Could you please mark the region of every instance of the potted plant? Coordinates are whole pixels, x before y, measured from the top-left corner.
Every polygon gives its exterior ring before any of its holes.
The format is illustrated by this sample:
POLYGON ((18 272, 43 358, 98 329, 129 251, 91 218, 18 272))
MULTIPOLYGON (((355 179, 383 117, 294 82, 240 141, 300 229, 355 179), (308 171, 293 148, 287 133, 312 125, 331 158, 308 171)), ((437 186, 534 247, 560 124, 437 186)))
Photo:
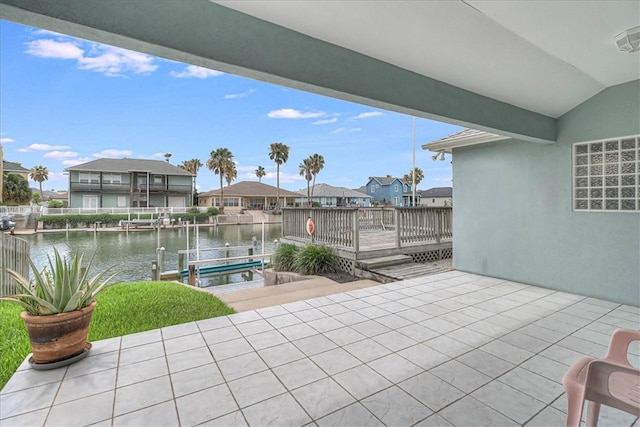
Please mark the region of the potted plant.
POLYGON ((86 269, 82 267, 83 254, 75 253, 71 258, 63 257, 54 247, 54 257, 48 257, 48 264, 39 271, 29 257, 29 262, 34 274, 34 281, 30 280, 13 270, 7 269, 8 274, 15 280, 18 290, 17 294, 0 298, 6 301, 11 301, 21 304, 25 309, 21 316, 27 328, 33 355, 30 361, 33 367, 45 365, 65 366, 87 355, 91 345, 87 341, 90 319, 96 305, 95 297, 109 286, 109 282, 117 273, 103 279, 112 267, 98 274, 92 278, 88 278, 88 272, 93 260, 91 257, 86 269))

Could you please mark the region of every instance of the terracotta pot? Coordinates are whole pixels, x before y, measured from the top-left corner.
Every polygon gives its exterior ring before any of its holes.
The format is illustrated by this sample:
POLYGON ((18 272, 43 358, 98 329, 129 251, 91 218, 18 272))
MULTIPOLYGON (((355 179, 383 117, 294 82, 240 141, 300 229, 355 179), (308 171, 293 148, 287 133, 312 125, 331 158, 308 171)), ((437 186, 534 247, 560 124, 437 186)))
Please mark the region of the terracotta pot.
POLYGON ((27 328, 33 353, 33 362, 38 363, 51 363, 67 359, 82 353, 85 348, 92 313, 96 305, 95 300, 87 307, 70 312, 51 315, 37 316, 32 315, 22 311, 21 316, 27 328))

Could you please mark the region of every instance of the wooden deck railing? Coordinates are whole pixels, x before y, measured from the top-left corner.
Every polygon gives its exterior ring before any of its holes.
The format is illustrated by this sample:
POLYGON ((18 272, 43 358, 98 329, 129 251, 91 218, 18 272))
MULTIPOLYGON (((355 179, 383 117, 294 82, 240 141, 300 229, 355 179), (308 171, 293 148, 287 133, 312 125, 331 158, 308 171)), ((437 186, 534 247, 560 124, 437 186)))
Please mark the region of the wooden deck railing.
POLYGON ((15 282, 10 277, 5 269, 9 268, 19 273, 28 278, 29 276, 29 266, 28 259, 30 246, 28 241, 6 234, 0 233, 0 297, 17 293, 15 282))
POLYGON ((306 227, 307 218, 311 217, 315 222, 315 234, 313 240, 317 242, 329 245, 347 247, 359 251, 359 232, 378 231, 395 231, 395 242, 390 244, 398 248, 411 244, 434 242, 439 243, 443 240, 452 239, 452 208, 448 207, 437 208, 423 207, 413 207, 409 208, 283 208, 282 232, 284 237, 311 241, 311 237, 307 234, 306 227))

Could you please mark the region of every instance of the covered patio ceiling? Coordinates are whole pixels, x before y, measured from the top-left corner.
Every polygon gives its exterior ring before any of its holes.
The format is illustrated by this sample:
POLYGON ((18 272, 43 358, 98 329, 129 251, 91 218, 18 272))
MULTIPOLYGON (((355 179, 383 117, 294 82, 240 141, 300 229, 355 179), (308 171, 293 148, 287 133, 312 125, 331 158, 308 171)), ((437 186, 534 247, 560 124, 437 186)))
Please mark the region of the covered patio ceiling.
POLYGON ((640 24, 640 1, 538 1, 516 2, 494 1, 355 1, 337 2, 315 1, 234 1, 182 0, 110 2, 95 0, 0 0, 0 18, 214 69, 378 107, 538 142, 553 142, 556 138, 556 119, 604 89, 640 78, 640 59, 638 54, 619 53, 612 37, 640 24))

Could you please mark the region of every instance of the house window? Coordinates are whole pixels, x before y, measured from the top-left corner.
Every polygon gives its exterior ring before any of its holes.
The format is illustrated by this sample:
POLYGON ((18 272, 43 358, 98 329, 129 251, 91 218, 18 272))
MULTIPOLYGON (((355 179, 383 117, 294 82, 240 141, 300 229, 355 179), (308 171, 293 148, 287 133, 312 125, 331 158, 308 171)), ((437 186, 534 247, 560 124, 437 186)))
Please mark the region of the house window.
POLYGON ((576 143, 573 147, 573 206, 575 211, 607 211, 640 212, 640 136, 584 143, 576 143))
POLYGON ((103 176, 103 183, 106 184, 121 184, 121 175, 119 174, 112 174, 104 173, 103 176))
POLYGON ((371 192, 373 193, 375 192, 375 188, 376 188, 374 184, 372 184, 371 187, 371 192))
POLYGON ((395 184, 394 187, 394 192, 398 192, 398 184, 395 184))
POLYGON ((89 184, 87 183, 95 184, 99 184, 99 181, 100 177, 99 173, 86 172, 83 172, 79 173, 79 182, 82 183, 89 184))
POLYGON ((121 195, 117 196, 117 207, 127 207, 127 197, 125 196, 119 196, 121 195))

